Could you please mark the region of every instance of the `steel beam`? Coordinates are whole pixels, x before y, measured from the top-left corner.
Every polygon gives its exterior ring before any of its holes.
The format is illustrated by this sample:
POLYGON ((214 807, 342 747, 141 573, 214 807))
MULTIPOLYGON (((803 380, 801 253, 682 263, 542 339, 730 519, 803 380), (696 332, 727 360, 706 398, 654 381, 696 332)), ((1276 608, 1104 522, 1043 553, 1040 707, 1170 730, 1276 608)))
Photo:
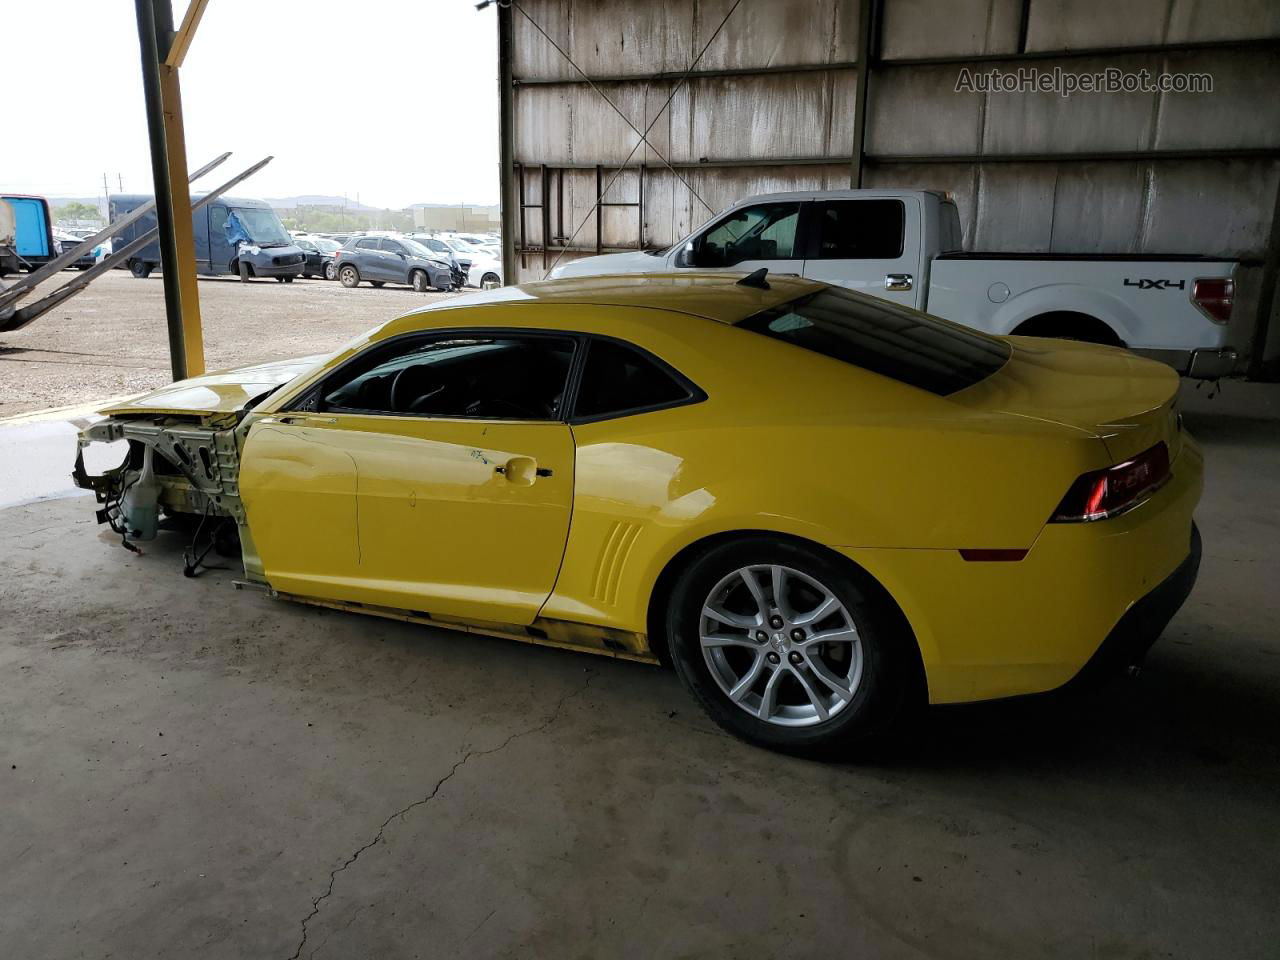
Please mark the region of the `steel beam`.
POLYGON ((172 11, 169 0, 135 0, 145 101, 150 143, 172 373, 175 381, 204 372, 203 346, 195 272, 195 260, 182 121, 181 103, 176 70, 163 62, 174 41, 172 11))
POLYGON ((510 3, 497 8, 498 30, 499 97, 500 118, 499 141, 500 186, 503 275, 506 283, 516 283, 516 240, 517 220, 523 225, 523 210, 519 209, 514 180, 516 175, 514 163, 514 93, 512 81, 513 33, 510 3))
POLYGON ((873 0, 858 0, 858 32, 859 49, 855 87, 855 97, 853 111, 853 139, 851 153, 850 186, 855 189, 862 188, 867 118, 867 105, 873 47, 872 36, 872 16, 873 0))
POLYGON ((191 0, 181 25, 175 33, 164 62, 165 66, 176 69, 181 67, 184 61, 208 2, 208 0, 191 0))
MULTIPOLYGON (((1273 207, 1271 225, 1262 277, 1258 308, 1252 333, 1247 375, 1251 379, 1267 379, 1268 367, 1266 353, 1271 320, 1277 307, 1277 289, 1280 284, 1280 183, 1278 183, 1273 207)), ((1276 379, 1280 371, 1280 363, 1273 362, 1270 379, 1276 379)))

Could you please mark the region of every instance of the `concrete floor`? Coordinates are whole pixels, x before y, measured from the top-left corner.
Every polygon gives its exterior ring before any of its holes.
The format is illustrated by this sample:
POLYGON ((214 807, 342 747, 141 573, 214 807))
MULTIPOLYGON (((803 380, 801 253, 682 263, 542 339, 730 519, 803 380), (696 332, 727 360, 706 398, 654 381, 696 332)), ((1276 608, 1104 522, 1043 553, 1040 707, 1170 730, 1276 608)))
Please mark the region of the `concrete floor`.
POLYGON ((671 674, 653 668, 311 609, 232 590, 230 569, 183 580, 177 541, 158 542, 137 558, 115 546, 83 498, 33 502, 0 511, 0 954, 11 957, 775 957, 1275 958, 1280 937, 1280 635, 1280 423, 1189 414, 1209 453, 1209 488, 1200 515, 1207 550, 1198 587, 1135 681, 1084 703, 1035 702, 933 710, 898 757, 854 766, 823 765, 780 757, 724 737, 698 712, 671 674))

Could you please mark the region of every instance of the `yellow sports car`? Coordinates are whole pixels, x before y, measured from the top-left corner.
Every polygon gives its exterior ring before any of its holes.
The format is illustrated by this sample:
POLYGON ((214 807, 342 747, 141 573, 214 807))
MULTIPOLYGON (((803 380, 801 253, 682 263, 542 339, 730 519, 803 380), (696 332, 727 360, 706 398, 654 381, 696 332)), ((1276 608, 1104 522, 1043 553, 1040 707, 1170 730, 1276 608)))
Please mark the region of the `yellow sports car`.
POLYGON ((1137 662, 1187 596, 1199 567, 1199 543, 1192 517, 1202 486, 1202 457, 1175 410, 1176 374, 1116 347, 984 334, 842 288, 759 272, 743 277, 718 274, 578 278, 510 287, 442 302, 391 321, 331 356, 198 377, 109 408, 80 442, 128 440, 129 453, 119 468, 91 477, 77 456, 76 482, 97 492, 100 514, 127 542, 154 537, 161 525, 194 530, 187 573, 194 573, 211 544, 240 545, 245 578, 293 600, 645 661, 669 662, 717 724, 752 742, 804 754, 839 749, 883 731, 913 702, 951 703, 1050 691, 1085 673, 1137 662))

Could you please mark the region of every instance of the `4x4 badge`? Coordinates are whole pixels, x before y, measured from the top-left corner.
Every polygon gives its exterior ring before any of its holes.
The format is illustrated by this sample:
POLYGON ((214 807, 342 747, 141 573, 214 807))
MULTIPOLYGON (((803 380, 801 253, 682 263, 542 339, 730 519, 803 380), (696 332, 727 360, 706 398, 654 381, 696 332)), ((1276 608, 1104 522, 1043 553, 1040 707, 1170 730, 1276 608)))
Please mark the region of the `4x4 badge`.
POLYGON ((1185 280, 1150 279, 1144 278, 1136 279, 1124 278, 1124 286, 1135 286, 1142 290, 1185 289, 1185 280))

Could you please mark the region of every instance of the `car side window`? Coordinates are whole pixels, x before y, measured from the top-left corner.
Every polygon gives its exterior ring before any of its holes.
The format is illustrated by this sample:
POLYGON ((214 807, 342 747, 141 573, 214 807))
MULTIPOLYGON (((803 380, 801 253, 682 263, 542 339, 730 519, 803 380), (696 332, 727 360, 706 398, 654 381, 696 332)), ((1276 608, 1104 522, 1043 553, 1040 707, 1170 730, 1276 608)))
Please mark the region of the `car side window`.
POLYGON ((373 238, 367 238, 356 241, 355 246, 358 249, 377 250, 377 240, 373 238))
POLYGON ((796 241, 800 207, 798 202, 763 204, 735 211, 704 234, 695 244, 694 265, 700 267, 727 267, 746 261, 791 259, 796 256, 796 241))
POLYGON ((663 363, 640 349, 609 339, 593 338, 590 342, 573 412, 574 420, 597 419, 627 415, 671 406, 701 398, 700 392, 663 363))
POLYGON ((828 201, 821 206, 817 224, 818 243, 815 259, 894 259, 902 255, 905 211, 902 201, 890 199, 828 201))
POLYGON ((308 252, 318 252, 317 247, 309 241, 300 239, 293 242, 301 249, 308 252))
POLYGON ((551 421, 562 419, 565 392, 575 348, 574 339, 556 336, 486 335, 469 332, 465 335, 456 334, 409 337, 371 348, 328 378, 320 388, 319 409, 373 414, 451 418, 551 421))
POLYGON ((400 244, 393 240, 383 237, 380 241, 380 249, 387 253, 396 254, 400 253, 403 249, 400 244))

